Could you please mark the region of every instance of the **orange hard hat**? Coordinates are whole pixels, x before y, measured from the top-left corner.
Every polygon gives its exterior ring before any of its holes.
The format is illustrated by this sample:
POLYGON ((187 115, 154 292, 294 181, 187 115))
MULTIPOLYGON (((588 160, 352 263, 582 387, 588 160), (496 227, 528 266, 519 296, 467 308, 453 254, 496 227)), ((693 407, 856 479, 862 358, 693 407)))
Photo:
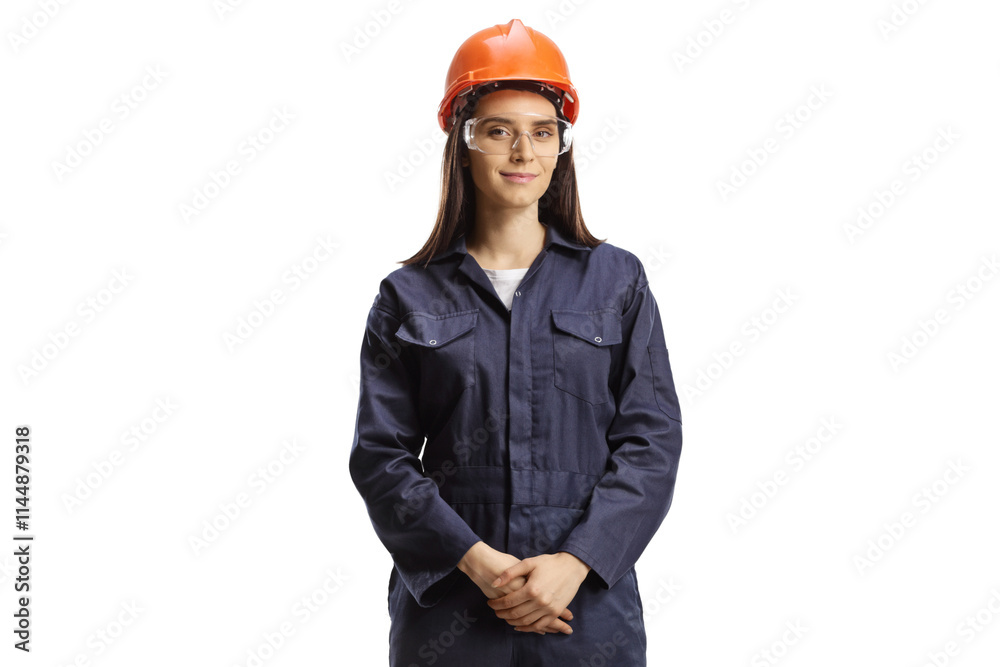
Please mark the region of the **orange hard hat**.
MULTIPOLYGON (((459 47, 448 70, 444 96, 438 108, 439 124, 445 132, 449 131, 454 115, 462 108, 472 92, 480 90, 480 84, 498 82, 530 81, 539 83, 538 91, 553 100, 558 111, 571 123, 575 122, 579 106, 577 92, 570 79, 567 63, 561 51, 549 37, 523 24, 518 18, 506 24, 499 24, 473 34, 459 47)), ((496 84, 495 88, 515 86, 496 84)))

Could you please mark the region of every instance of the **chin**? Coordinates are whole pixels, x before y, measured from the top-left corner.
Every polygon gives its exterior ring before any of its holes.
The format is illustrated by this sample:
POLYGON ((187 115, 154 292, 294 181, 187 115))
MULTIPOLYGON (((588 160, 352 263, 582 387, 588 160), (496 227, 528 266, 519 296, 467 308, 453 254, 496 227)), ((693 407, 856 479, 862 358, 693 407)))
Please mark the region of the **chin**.
POLYGON ((526 196, 508 200, 506 203, 511 207, 516 208, 527 208, 539 201, 541 195, 536 196, 530 195, 526 195, 526 196))

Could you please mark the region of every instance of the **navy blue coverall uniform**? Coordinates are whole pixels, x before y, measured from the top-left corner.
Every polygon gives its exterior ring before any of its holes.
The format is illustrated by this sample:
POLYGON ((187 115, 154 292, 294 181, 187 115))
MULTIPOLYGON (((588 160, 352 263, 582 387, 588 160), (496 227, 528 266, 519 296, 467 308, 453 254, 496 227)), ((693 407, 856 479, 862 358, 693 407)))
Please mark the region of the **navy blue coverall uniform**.
POLYGON ((545 244, 520 283, 509 312, 460 235, 426 267, 402 266, 383 279, 369 313, 361 351, 360 396, 349 472, 366 504, 375 532, 393 558, 387 601, 391 622, 389 654, 391 666, 645 666, 646 639, 634 565, 671 506, 682 441, 680 411, 658 309, 642 264, 634 254, 606 242, 592 249, 577 243, 547 224, 545 244), (573 634, 520 632, 494 614, 482 592, 456 565, 478 540, 521 559, 564 550, 575 555, 592 567, 571 604, 573 634))

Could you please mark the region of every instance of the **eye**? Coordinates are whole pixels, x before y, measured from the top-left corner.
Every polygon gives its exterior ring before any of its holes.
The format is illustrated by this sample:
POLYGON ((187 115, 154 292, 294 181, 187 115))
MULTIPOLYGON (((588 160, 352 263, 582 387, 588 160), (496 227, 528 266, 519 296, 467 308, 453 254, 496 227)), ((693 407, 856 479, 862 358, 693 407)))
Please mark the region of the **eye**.
POLYGON ((504 133, 507 131, 503 128, 499 127, 493 127, 487 131, 487 136, 500 136, 496 133, 504 133))

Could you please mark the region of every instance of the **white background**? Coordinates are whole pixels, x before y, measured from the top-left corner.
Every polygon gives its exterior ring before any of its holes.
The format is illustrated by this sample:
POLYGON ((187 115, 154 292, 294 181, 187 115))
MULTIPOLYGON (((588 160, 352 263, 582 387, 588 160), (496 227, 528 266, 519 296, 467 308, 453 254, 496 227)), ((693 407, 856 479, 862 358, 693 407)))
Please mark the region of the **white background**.
POLYGON ((642 258, 660 307, 683 414, 685 439, 672 510, 638 564, 652 665, 767 665, 766 650, 782 665, 924 665, 935 652, 941 665, 993 665, 1000 652, 998 353, 997 205, 999 6, 986 0, 809 2, 786 0, 655 3, 277 2, 170 2, 13 2, 2 9, 0 188, 0 417, 2 440, 2 664, 247 665, 262 650, 266 665, 386 665, 388 557, 346 470, 357 403, 358 358, 365 320, 380 280, 423 245, 436 215, 443 136, 434 118, 453 52, 471 33, 516 17, 556 40, 580 92, 576 155, 584 215, 592 233, 642 258), (13 440, 21 423, 32 427, 32 654, 13 651, 13 440), (284 298, 237 346, 226 342, 275 290, 284 298), (253 477, 293 441, 299 450, 264 487, 253 477), (243 493, 251 502, 214 537, 205 528, 243 493), (263 639, 285 623, 294 631, 272 655, 263 639), (231 159, 241 168, 223 188, 210 186, 231 159), (181 213, 208 189, 209 199, 194 216, 181 213), (293 118, 268 136, 276 108, 293 118), (312 270, 300 284, 284 279, 295 266, 312 270), (268 142, 250 158, 245 141, 257 135, 268 142), (793 452, 817 444, 802 466, 793 452), (321 600, 306 617, 300 599, 321 600), (862 228, 859 207, 876 213, 862 228))

